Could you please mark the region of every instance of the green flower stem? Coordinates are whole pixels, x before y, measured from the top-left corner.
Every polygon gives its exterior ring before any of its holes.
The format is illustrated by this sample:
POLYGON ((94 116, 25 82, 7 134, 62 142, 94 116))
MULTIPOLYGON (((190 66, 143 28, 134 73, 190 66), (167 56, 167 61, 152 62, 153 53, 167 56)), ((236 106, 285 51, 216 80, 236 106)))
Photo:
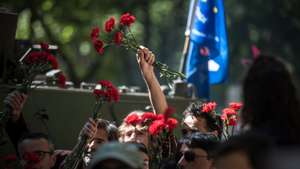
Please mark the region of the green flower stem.
POLYGON ((97 99, 95 104, 94 107, 92 117, 94 120, 99 116, 98 113, 102 106, 104 101, 100 98, 98 99, 97 99))
MULTIPOLYGON (((155 67, 159 70, 160 74, 160 77, 166 78, 169 81, 173 81, 179 78, 184 79, 186 78, 184 74, 173 70, 168 67, 167 65, 162 63, 158 61, 155 61, 154 66, 155 67)), ((136 41, 133 35, 130 30, 129 28, 128 30, 128 34, 126 34, 123 32, 124 33, 124 37, 123 42, 124 46, 128 49, 132 49, 135 51, 139 49, 139 46, 136 41), (129 33, 129 36, 125 36, 128 35, 129 33)))
POLYGON ((84 135, 79 138, 79 141, 73 150, 71 154, 70 154, 65 158, 65 162, 62 168, 63 169, 76 169, 79 163, 79 162, 82 158, 83 153, 85 149, 85 148, 88 138, 86 135, 84 135))
MULTIPOLYGON (((80 135, 79 141, 75 147, 70 155, 66 157, 64 167, 63 165, 63 169, 76 169, 79 162, 81 160, 86 148, 85 146, 88 140, 88 136, 84 135, 82 135, 81 137, 80 135)), ((92 117, 95 121, 99 115, 98 113, 102 106, 104 102, 105 101, 101 98, 97 98, 94 106, 92 114, 92 117)))

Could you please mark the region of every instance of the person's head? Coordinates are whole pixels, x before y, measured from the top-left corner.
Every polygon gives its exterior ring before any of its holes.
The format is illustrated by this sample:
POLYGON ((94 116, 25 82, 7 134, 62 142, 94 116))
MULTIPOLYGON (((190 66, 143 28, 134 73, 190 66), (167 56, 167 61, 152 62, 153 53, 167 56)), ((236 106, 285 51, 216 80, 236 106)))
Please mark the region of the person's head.
POLYGON ((183 124, 182 134, 185 135, 195 132, 212 133, 220 137, 222 132, 222 122, 219 116, 214 113, 209 113, 201 111, 204 104, 203 102, 192 102, 187 108, 184 112, 184 117, 182 122, 183 124))
POLYGON ((148 126, 144 126, 140 124, 134 125, 128 124, 125 122, 127 118, 134 114, 135 114, 138 116, 142 116, 144 112, 142 111, 133 111, 125 117, 123 122, 119 127, 119 141, 122 142, 135 142, 144 144, 148 148, 149 140, 148 126))
POLYGON ((96 121, 97 125, 97 130, 94 136, 89 142, 87 145, 87 152, 84 158, 84 161, 86 165, 89 163, 92 157, 92 155, 96 150, 98 148, 103 144, 108 142, 111 141, 116 141, 118 138, 117 128, 115 125, 108 121, 103 119, 98 118, 96 121))
POLYGON ((48 169, 52 168, 55 164, 56 159, 54 154, 54 146, 50 140, 48 136, 42 133, 28 133, 19 139, 18 144, 18 154, 22 164, 24 168, 39 169, 48 169))
POLYGON ((262 55, 255 59, 248 72, 243 83, 243 109, 241 115, 243 126, 248 126, 251 128, 260 128, 263 126, 268 126, 272 127, 280 125, 280 128, 284 127, 289 135, 293 136, 299 139, 298 133, 300 129, 298 121, 300 117, 299 101, 298 101, 296 88, 292 80, 290 72, 287 69, 283 62, 279 61, 277 58, 269 56, 262 55))
POLYGON ((137 147, 141 157, 143 158, 143 162, 144 168, 142 169, 149 169, 149 161, 150 159, 147 148, 144 144, 140 143, 132 142, 131 144, 135 145, 137 147))
POLYGON ((105 144, 99 148, 95 154, 94 158, 92 159, 91 164, 88 169, 121 169, 119 168, 126 169, 143 169, 144 165, 143 164, 143 160, 138 149, 135 145, 131 144, 114 142, 110 142, 105 144))
POLYGON ((230 138, 225 143, 221 144, 216 153, 215 160, 215 164, 216 168, 229 169, 263 169, 265 164, 265 160, 267 160, 269 153, 272 148, 272 144, 268 138, 264 136, 252 133, 245 133, 240 135, 234 136, 230 138))
POLYGON ((178 163, 183 169, 209 169, 213 168, 213 161, 215 148, 217 147, 219 141, 218 137, 213 134, 207 133, 196 132, 191 134, 188 138, 189 142, 183 145, 182 149, 181 150, 183 155, 182 156, 178 163))

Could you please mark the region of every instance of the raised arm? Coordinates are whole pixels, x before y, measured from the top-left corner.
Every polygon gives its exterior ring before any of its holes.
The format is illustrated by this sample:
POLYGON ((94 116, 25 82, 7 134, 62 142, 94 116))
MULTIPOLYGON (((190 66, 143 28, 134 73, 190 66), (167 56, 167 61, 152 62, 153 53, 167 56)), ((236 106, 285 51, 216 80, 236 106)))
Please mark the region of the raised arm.
POLYGON ((25 94, 21 93, 17 91, 12 91, 4 100, 4 104, 11 107, 11 111, 9 113, 9 118, 6 124, 5 123, 5 128, 6 132, 16 149, 17 151, 17 143, 20 138, 24 133, 28 132, 28 129, 22 114, 22 110, 24 105, 26 101, 28 96, 25 94))
POLYGON ((153 64, 155 61, 155 55, 148 49, 142 46, 141 45, 139 50, 138 48, 137 55, 137 60, 143 77, 146 83, 149 93, 150 101, 156 114, 160 114, 164 113, 168 106, 166 99, 166 98, 160 87, 160 85, 155 75, 154 71, 153 64))

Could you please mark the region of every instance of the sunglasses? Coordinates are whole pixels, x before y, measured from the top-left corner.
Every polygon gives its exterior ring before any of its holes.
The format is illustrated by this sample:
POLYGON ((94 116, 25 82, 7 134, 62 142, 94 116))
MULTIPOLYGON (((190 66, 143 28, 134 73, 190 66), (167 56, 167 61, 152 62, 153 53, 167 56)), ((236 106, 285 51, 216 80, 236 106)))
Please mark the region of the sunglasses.
POLYGON ((204 155, 197 155, 195 152, 191 151, 185 151, 183 154, 183 156, 185 160, 185 161, 190 162, 196 161, 194 160, 197 158, 204 158, 208 159, 208 156, 204 155))

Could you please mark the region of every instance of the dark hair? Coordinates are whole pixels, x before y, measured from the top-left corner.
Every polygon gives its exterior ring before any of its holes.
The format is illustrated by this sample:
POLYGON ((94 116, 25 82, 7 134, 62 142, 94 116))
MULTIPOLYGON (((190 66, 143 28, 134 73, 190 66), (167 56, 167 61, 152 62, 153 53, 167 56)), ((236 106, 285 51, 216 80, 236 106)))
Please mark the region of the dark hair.
POLYGON ((187 143, 187 146, 190 148, 200 148, 204 150, 205 150, 208 155, 209 158, 213 157, 214 155, 215 150, 218 145, 219 141, 218 137, 213 134, 208 133, 197 132, 193 133, 187 138, 191 141, 187 143))
POLYGON ((247 132, 240 135, 233 136, 228 139, 228 140, 219 146, 216 152, 215 160, 217 161, 219 159, 225 156, 235 152, 240 152, 245 153, 245 154, 249 160, 252 167, 253 168, 258 169, 263 168, 265 160, 267 159, 267 157, 272 150, 273 146, 273 144, 269 137, 267 137, 264 135, 259 134, 250 132, 247 132))
POLYGON ((100 129, 101 129, 105 130, 108 135, 108 140, 110 141, 114 141, 118 140, 118 128, 112 123, 110 121, 98 118, 97 121, 97 128, 100 129))
POLYGON ((196 117, 200 117, 205 119, 208 130, 211 132, 216 130, 218 132, 218 136, 221 137, 223 130, 223 123, 219 115, 214 115, 214 116, 209 113, 203 112, 202 111, 202 107, 205 102, 199 101, 195 102, 194 102, 189 105, 184 112, 184 113, 186 116, 190 114, 191 114, 196 117))
POLYGON ((253 129, 269 128, 267 130, 278 130, 283 131, 291 142, 300 142, 300 136, 298 133, 300 129, 300 124, 298 121, 300 118, 300 112, 296 89, 289 72, 283 63, 274 57, 264 55, 260 55, 254 62, 250 68, 243 83, 243 93, 244 103, 243 110, 241 114, 243 126, 248 125, 253 129))
POLYGON ((148 155, 149 157, 148 151, 146 147, 143 143, 132 142, 128 142, 126 143, 132 144, 137 147, 137 148, 139 151, 144 153, 148 155))
POLYGON ((30 140, 34 140, 43 139, 47 140, 51 152, 54 151, 54 145, 50 138, 49 137, 49 136, 43 133, 37 132, 33 132, 35 133, 25 133, 18 141, 18 145, 20 145, 23 141, 28 139, 30 140))

